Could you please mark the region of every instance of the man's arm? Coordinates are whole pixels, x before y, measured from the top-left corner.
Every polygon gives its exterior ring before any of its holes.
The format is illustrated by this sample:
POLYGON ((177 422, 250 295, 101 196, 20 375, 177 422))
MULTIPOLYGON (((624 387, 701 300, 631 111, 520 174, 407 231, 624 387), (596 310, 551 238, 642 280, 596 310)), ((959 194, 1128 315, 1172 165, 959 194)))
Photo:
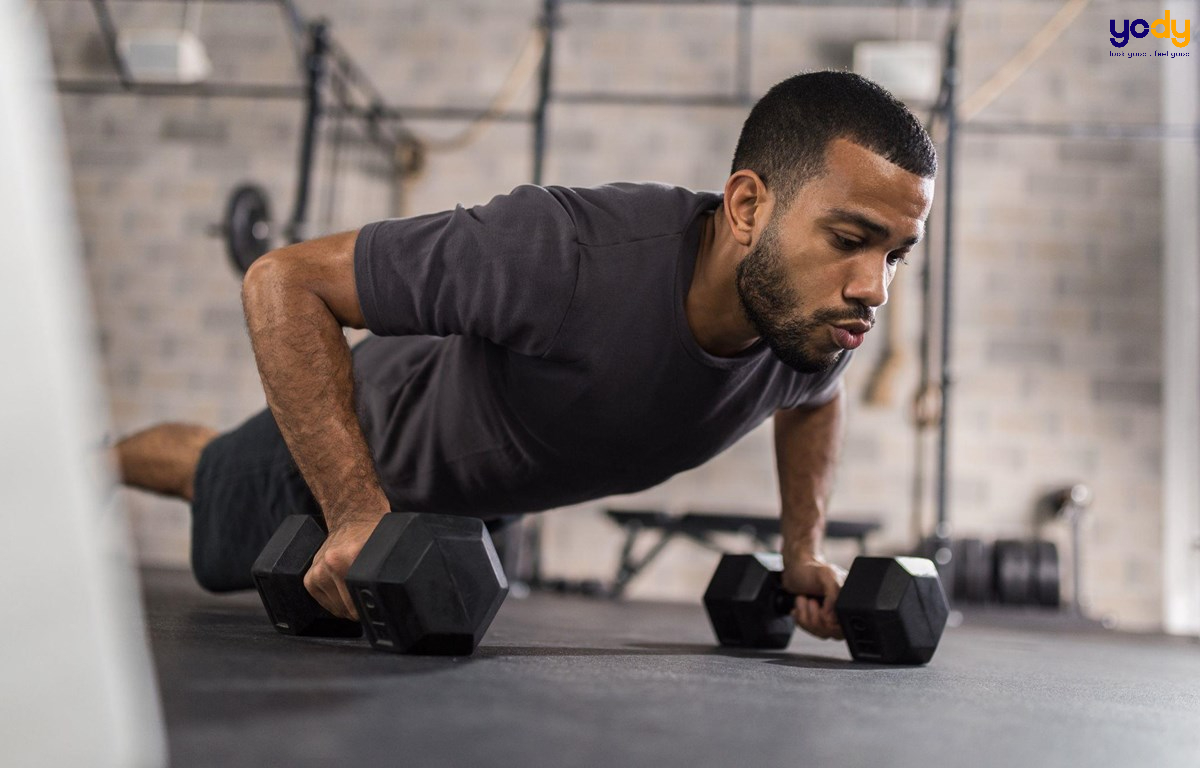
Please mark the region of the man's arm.
POLYGON ((325 517, 329 535, 305 577, 305 586, 326 609, 339 616, 354 618, 355 611, 343 578, 379 519, 390 510, 355 411, 350 351, 342 327, 364 328, 365 322, 355 287, 353 261, 356 232, 348 232, 282 248, 254 262, 244 278, 242 296, 249 333, 268 404, 291 453, 325 517))
POLYGON ((834 612, 834 603, 844 577, 844 571, 825 562, 821 555, 827 506, 832 490, 836 461, 840 451, 844 406, 843 389, 841 383, 832 401, 818 407, 782 410, 775 413, 775 444, 781 496, 781 526, 784 567, 783 586, 796 595, 821 595, 824 601, 822 606, 814 599, 798 598, 793 615, 802 628, 819 637, 842 637, 834 612))

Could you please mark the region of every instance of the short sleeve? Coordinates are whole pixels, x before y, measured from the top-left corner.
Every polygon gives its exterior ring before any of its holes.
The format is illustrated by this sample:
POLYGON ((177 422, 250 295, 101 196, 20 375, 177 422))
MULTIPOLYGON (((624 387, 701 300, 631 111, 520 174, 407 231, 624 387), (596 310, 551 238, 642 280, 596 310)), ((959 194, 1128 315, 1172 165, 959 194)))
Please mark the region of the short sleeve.
POLYGON ((549 189, 524 185, 481 206, 416 217, 375 222, 361 229, 355 245, 354 266, 357 293, 368 329, 379 335, 463 335, 483 338, 522 354, 540 355, 549 348, 570 305, 578 272, 579 246, 574 220, 562 200, 549 189))

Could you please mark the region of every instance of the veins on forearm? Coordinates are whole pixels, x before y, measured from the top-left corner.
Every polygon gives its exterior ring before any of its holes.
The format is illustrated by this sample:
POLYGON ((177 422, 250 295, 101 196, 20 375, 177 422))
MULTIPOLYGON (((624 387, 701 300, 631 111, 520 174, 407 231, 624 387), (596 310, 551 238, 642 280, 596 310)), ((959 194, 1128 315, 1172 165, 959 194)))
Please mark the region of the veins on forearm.
POLYGON ((350 351, 338 323, 319 298, 304 292, 285 292, 246 303, 248 327, 266 398, 293 457, 331 525, 331 512, 338 520, 353 519, 355 501, 381 495, 371 458, 357 421, 350 351))

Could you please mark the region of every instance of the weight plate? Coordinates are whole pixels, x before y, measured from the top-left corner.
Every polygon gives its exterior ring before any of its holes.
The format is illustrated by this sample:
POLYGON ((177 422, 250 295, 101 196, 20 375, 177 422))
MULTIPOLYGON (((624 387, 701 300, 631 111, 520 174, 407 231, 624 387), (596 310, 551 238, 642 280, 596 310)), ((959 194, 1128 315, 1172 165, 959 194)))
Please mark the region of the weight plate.
POLYGON ((1050 541, 1040 540, 1032 543, 1036 551, 1035 566, 1035 602, 1039 605, 1052 608, 1060 608, 1060 573, 1058 552, 1055 543, 1050 541))
POLYGON ((990 545, 978 539, 965 539, 961 541, 960 564, 962 592, 961 600, 972 603, 986 603, 991 599, 993 588, 993 568, 990 545))
POLYGON ((224 226, 228 253, 236 269, 243 274, 247 271, 251 264, 271 249, 271 215, 269 199, 261 187, 251 184, 244 184, 234 188, 229 197, 224 226))
POLYGON ((1024 605, 1033 602, 1033 583, 1034 549, 1029 543, 1022 541, 1002 540, 996 542, 994 550, 994 568, 996 592, 1000 603, 1013 605, 1024 605))

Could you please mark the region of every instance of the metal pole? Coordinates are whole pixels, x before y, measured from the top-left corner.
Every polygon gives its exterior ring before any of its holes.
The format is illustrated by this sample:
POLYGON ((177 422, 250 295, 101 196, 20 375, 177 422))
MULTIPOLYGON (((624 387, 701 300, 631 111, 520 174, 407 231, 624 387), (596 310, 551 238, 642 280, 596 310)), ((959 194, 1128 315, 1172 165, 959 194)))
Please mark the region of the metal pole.
POLYGON ((322 112, 321 95, 321 85, 324 76, 329 39, 328 24, 322 20, 311 24, 309 28, 309 50, 306 57, 306 92, 307 106, 300 152, 296 197, 292 216, 286 230, 286 236, 291 243, 298 243, 306 238, 307 209, 314 157, 317 125, 322 112))
POLYGON ((924 410, 932 387, 930 366, 931 350, 931 332, 934 310, 932 299, 932 251, 929 237, 922 241, 922 267, 920 275, 921 307, 921 331, 919 343, 920 373, 916 398, 913 404, 914 429, 914 455, 912 497, 912 515, 914 538, 919 541, 926 536, 923 524, 928 496, 928 432, 932 425, 928 420, 929 414, 924 410))
POLYGON ((117 37, 117 31, 105 0, 92 0, 93 9, 99 25, 106 50, 117 72, 121 85, 125 88, 129 88, 133 84, 133 79, 126 63, 120 52, 117 37))
POLYGON ((154 97, 164 96, 210 98, 240 98, 257 100, 276 99, 297 100, 304 96, 304 89, 302 85, 213 82, 193 83, 177 83, 131 82, 124 84, 105 79, 56 79, 54 83, 57 91, 62 94, 73 95, 119 95, 124 94, 154 97))
POLYGON ((737 7, 737 27, 735 73, 736 85, 736 95, 740 101, 750 100, 752 83, 752 55, 753 7, 750 0, 741 0, 737 7))
POLYGON ((559 0, 544 0, 543 11, 541 22, 545 38, 543 56, 540 64, 538 97, 533 118, 534 123, 532 183, 539 186, 543 183, 545 157, 546 153, 547 109, 551 96, 553 45, 555 31, 559 23, 559 0))
POLYGON ((1196 125, 1180 124, 1149 124, 1143 123, 1121 124, 1108 124, 1083 122, 1043 123, 1020 121, 1000 121, 991 120, 980 122, 965 122, 958 127, 962 134, 1023 137, 1089 138, 1125 141, 1136 140, 1162 141, 1171 140, 1197 142, 1200 138, 1200 129, 1196 125))
POLYGON ((957 66, 959 21, 957 3, 947 37, 944 75, 946 92, 945 110, 946 138, 943 156, 945 205, 943 215, 943 253, 940 362, 941 382, 941 417, 939 421, 937 489, 937 525, 934 533, 940 543, 949 537, 948 487, 949 427, 951 407, 951 393, 954 381, 951 358, 952 339, 953 253, 955 147, 957 139, 957 123, 955 93, 959 73, 957 66))

